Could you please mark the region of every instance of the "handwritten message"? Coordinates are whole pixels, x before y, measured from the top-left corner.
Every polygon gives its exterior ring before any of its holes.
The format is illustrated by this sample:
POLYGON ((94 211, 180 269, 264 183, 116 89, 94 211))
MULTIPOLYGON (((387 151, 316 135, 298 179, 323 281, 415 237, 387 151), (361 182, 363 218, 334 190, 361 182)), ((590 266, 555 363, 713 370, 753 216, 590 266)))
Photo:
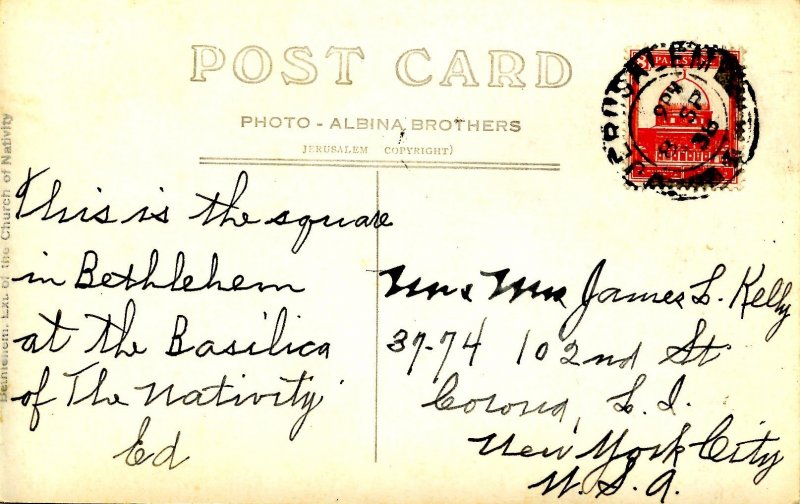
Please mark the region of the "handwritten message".
POLYGON ((758 422, 734 409, 736 391, 716 384, 740 363, 793 337, 784 327, 792 314, 792 282, 770 263, 708 262, 653 279, 619 274, 625 257, 595 257, 591 263, 572 265, 570 279, 551 274, 552 265, 532 260, 529 271, 498 265, 499 257, 477 271, 415 269, 391 240, 409 237, 400 217, 376 202, 354 213, 334 211, 315 213, 291 206, 273 208, 262 200, 265 178, 242 171, 218 175, 220 189, 182 188, 181 205, 172 204, 161 186, 143 198, 133 193, 106 199, 102 187, 66 188, 55 168, 30 168, 7 199, 15 226, 29 225, 41 230, 70 228, 76 240, 68 247, 43 239, 41 257, 14 257, 10 287, 34 302, 9 309, 29 317, 12 332, 13 365, 26 369, 27 382, 14 383, 10 390, 12 415, 27 415, 29 436, 37 436, 55 417, 77 411, 89 423, 96 410, 125 410, 126 443, 101 448, 111 463, 179 471, 188 465, 212 463, 195 455, 195 445, 178 424, 172 433, 151 434, 156 422, 171 422, 169 411, 184 410, 197 419, 228 408, 243 416, 268 409, 284 425, 281 436, 295 445, 316 425, 342 421, 342 369, 359 365, 342 342, 342 328, 323 334, 304 327, 304 318, 326 318, 324 304, 307 300, 318 291, 374 297, 374 326, 350 328, 349 337, 375 352, 374 378, 374 397, 362 397, 367 408, 374 402, 374 445, 374 463, 379 459, 379 425, 390 433, 397 418, 378 409, 379 402, 456 427, 427 433, 478 465, 504 456, 515 464, 535 463, 526 479, 515 482, 520 492, 560 498, 598 497, 633 491, 664 503, 680 496, 685 466, 736 465, 734 477, 762 485, 785 459, 784 433, 770 426, 770 411, 763 411, 758 422), (259 232, 275 229, 282 242, 265 245, 301 263, 319 238, 356 241, 376 261, 356 262, 358 288, 284 269, 265 277, 257 262, 240 258, 247 246, 262 247, 259 232), (179 228, 187 249, 130 254, 86 236, 102 236, 105 228, 123 228, 131 237, 179 228), (203 235, 227 231, 237 250, 221 253, 203 235), (379 381, 395 384, 390 392, 379 387, 379 381), (54 300, 70 298, 69 309, 54 300))

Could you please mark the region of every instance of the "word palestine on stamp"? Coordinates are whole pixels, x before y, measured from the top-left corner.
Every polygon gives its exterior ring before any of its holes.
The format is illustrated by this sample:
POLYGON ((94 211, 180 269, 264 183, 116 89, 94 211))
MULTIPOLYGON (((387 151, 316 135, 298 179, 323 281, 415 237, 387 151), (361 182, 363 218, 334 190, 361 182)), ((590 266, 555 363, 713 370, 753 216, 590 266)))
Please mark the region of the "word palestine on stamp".
POLYGON ((621 167, 624 183, 635 189, 652 189, 677 200, 706 198, 710 190, 738 186, 744 166, 755 154, 759 131, 755 94, 745 75, 740 51, 689 42, 679 41, 668 44, 656 44, 630 52, 630 58, 607 85, 601 109, 603 114, 602 139, 607 158, 613 165, 621 167))

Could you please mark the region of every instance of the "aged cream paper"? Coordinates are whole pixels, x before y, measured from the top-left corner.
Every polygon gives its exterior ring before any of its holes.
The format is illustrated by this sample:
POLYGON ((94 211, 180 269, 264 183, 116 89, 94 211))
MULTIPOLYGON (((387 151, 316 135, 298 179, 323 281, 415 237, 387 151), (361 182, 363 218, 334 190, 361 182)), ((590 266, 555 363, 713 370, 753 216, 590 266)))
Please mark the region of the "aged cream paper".
POLYGON ((797 281, 800 277, 800 140, 797 133, 800 5, 794 1, 555 2, 153 2, 50 2, 7 0, 0 3, 0 165, 3 181, 0 255, 2 354, 0 376, 0 500, 26 502, 549 502, 790 503, 800 499, 797 281))

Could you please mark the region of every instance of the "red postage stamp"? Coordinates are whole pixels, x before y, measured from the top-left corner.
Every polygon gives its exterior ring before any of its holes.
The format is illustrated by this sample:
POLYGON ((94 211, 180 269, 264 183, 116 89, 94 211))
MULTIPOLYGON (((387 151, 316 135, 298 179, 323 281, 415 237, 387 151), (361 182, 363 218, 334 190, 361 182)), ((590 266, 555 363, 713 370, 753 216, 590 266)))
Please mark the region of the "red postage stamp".
POLYGON ((754 93, 745 78, 739 51, 722 49, 715 46, 702 46, 689 42, 673 42, 630 51, 628 62, 607 87, 602 109, 606 120, 603 129, 605 150, 611 164, 623 164, 625 182, 635 188, 653 188, 677 199, 689 199, 707 196, 702 190, 739 184, 742 167, 753 155, 758 137, 758 124, 754 93))

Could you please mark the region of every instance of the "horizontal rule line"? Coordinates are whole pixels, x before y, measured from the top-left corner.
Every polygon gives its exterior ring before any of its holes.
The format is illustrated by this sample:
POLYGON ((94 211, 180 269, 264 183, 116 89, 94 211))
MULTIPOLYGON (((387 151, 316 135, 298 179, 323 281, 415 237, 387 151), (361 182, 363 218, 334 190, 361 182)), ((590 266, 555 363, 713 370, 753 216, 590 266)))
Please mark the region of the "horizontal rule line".
POLYGON ((507 162, 477 161, 412 160, 371 160, 337 159, 283 158, 255 158, 233 157, 200 157, 198 162, 202 165, 236 165, 259 166, 337 167, 354 168, 395 168, 418 169, 507 170, 522 171, 526 170, 541 171, 559 171, 560 163, 507 162))

